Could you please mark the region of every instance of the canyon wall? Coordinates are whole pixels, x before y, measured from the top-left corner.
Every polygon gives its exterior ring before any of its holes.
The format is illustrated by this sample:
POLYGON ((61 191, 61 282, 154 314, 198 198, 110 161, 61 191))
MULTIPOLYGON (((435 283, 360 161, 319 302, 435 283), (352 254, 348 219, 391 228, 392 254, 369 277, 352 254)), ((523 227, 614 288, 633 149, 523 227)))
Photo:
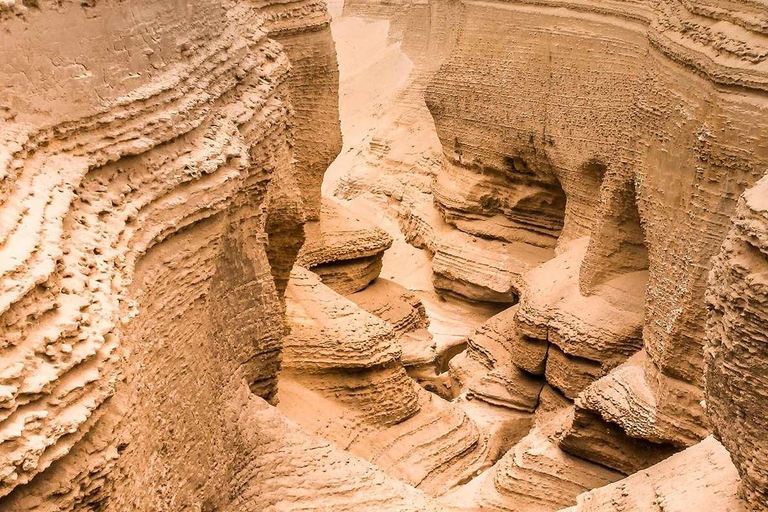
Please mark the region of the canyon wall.
POLYGON ((762 4, 663 2, 463 2, 452 11, 452 2, 350 2, 344 3, 344 15, 388 20, 390 37, 413 62, 398 97, 383 103, 374 135, 353 148, 359 157, 330 182, 327 191, 352 202, 365 198, 394 211, 406 241, 429 252, 434 290, 446 297, 514 306, 495 316, 466 338, 466 350, 450 360, 450 396, 489 435, 507 414, 532 417, 533 429, 516 444, 507 439, 493 468, 441 498, 442 505, 497 510, 553 510, 575 503, 580 492, 601 488, 578 499, 580 510, 610 510, 617 500, 632 511, 654 506, 654 492, 674 511, 692 505, 726 510, 763 509, 765 484, 757 469, 762 451, 756 440, 761 423, 750 418, 762 402, 760 390, 743 397, 748 381, 762 389, 758 370, 742 370, 744 353, 760 353, 760 286, 741 264, 721 263, 717 281, 730 283, 706 293, 709 273, 735 213, 738 198, 767 172, 766 11, 762 4), (704 387, 707 302, 725 321, 709 318, 722 341, 712 342, 709 387, 704 387), (745 411, 738 429, 724 430, 730 409, 745 411), (747 325, 728 327, 744 309, 754 317, 747 325), (424 94, 433 122, 420 116, 424 94), (730 348, 749 333, 748 350, 730 348), (734 307, 727 303, 739 294, 749 297, 734 307), (736 448, 736 436, 756 439, 736 448), (736 496, 740 473, 743 497, 736 496))
POLYGON ((764 469, 768 454, 765 447, 766 418, 764 414, 768 401, 766 393, 768 386, 768 347, 765 328, 768 323, 768 176, 745 192, 738 204, 729 234, 714 262, 707 298, 710 309, 707 327, 707 343, 705 347, 707 409, 715 435, 729 451, 741 477, 742 493, 750 510, 763 510, 768 504, 768 478, 764 469))
MULTIPOLYGON (((451 363, 463 390, 479 398, 489 377, 506 380, 505 401, 510 408, 542 406, 554 390, 575 411, 549 439, 567 454, 629 474, 702 440, 719 421, 710 424, 704 409, 704 360, 707 278, 742 192, 757 182, 768 169, 766 73, 766 15, 764 7, 702 3, 466 2, 457 44, 427 89, 427 102, 443 147, 444 163, 431 188, 441 220, 477 240, 478 247, 506 244, 508 254, 525 254, 526 247, 555 247, 553 259, 522 273, 509 292, 521 298, 518 309, 494 320, 494 331, 504 333, 501 342, 470 344, 467 353, 451 363), (469 368, 490 357, 487 376, 480 379, 469 368)), ((745 496, 753 496, 765 487, 748 460, 762 451, 758 446, 741 446, 733 454, 744 481, 745 496)), ((496 469, 495 492, 523 492, 502 461, 523 456, 507 454, 496 469)), ((743 394, 735 380, 719 376, 708 393, 721 402, 743 394)), ((471 505, 512 507, 512 502, 472 489, 471 505)), ((709 375, 729 371, 729 351, 721 349, 709 375)), ((745 293, 750 308, 759 307, 759 288, 745 293)), ((723 298, 715 306, 727 320, 734 315, 723 298)), ((723 406, 714 415, 723 425, 732 412, 723 406)), ((729 429, 720 434, 726 445, 740 433, 729 429)), ((739 407, 753 408, 762 401, 744 397, 739 407)), ((757 382, 749 369, 737 382, 757 382)), ((745 418, 742 434, 760 422, 745 418)), ((497 300, 471 292, 463 295, 474 299, 497 300)), ((750 507, 764 507, 764 499, 752 498, 750 507)), ((436 287, 444 280, 434 265, 436 287)), ((746 272, 739 267, 721 272, 746 272)))
POLYGON ((0 507, 4 510, 252 510, 303 508, 422 510, 432 507, 423 495, 327 442, 306 434, 266 402, 275 401, 285 323, 283 292, 303 238, 303 219, 318 217, 321 173, 339 149, 335 55, 323 3, 272 4, 241 2, 130 2, 5 2, 1 7, 0 180, 2 287, 0 305, 2 418, 0 422, 0 507))

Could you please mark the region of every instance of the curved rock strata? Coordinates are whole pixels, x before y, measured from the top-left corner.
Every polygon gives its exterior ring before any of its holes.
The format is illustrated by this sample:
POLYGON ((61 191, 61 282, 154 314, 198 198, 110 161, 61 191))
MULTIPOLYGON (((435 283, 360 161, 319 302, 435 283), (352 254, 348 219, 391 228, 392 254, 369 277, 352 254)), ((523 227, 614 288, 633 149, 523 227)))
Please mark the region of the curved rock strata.
POLYGON ((768 456, 764 441, 767 420, 764 414, 768 387, 768 334, 765 329, 768 318, 768 178, 764 177, 742 196, 733 219, 733 227, 714 263, 708 295, 710 309, 708 320, 708 342, 705 348, 706 372, 707 410, 716 436, 730 453, 742 480, 741 489, 749 510, 763 510, 768 502, 768 477, 765 471, 765 462, 768 456))
POLYGON ((678 0, 628 2, 581 0, 350 0, 330 6, 345 15, 333 23, 323 0, 62 1, 0 0, 0 509, 9 511, 152 510, 468 510, 527 511, 768 510, 768 452, 765 448, 768 357, 768 10, 762 1, 678 0))
POLYGON ((306 241, 299 254, 297 263, 317 273, 326 285, 344 295, 362 290, 378 277, 382 267, 383 252, 391 246, 393 240, 388 233, 361 218, 337 202, 324 198, 319 220, 305 224, 306 241))
POLYGON ((292 333, 285 339, 283 373, 281 377, 280 408, 306 428, 333 441, 341 447, 374 463, 391 475, 433 495, 440 494, 487 464, 487 440, 461 409, 423 390, 405 372, 393 326, 361 309, 323 284, 312 272, 296 267, 287 291, 287 314, 292 333))
MULTIPOLYGON (((0 423, 0 507, 4 510, 256 510, 310 508, 417 510, 433 508, 426 497, 353 456, 305 434, 259 397, 274 400, 284 327, 280 294, 301 243, 303 214, 292 161, 291 107, 288 101, 289 61, 281 46, 266 37, 259 8, 245 2, 192 2, 182 10, 163 2, 104 2, 82 4, 10 3, 0 7, 2 76, 1 261, 0 319, 3 399, 0 423)), ((304 7, 290 16, 296 38, 312 25, 304 7)))

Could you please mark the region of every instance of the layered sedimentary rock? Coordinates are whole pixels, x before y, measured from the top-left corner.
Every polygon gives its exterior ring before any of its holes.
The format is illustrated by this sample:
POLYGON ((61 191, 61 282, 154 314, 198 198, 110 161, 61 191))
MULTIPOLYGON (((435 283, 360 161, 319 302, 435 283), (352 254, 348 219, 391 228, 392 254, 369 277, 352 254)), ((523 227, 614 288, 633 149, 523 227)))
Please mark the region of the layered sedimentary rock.
POLYGON ((264 27, 270 37, 281 43, 291 63, 292 72, 287 81, 294 114, 294 129, 293 154, 295 161, 295 170, 293 174, 300 190, 304 213, 307 220, 318 220, 321 208, 321 196, 320 191, 324 174, 341 149, 342 144, 339 119, 338 72, 336 53, 330 29, 330 19, 325 0, 300 0, 289 2, 274 2, 267 0, 254 0, 264 18, 264 27))
POLYGON ((355 303, 362 309, 378 317, 391 325, 401 349, 401 362, 412 377, 433 391, 445 394, 438 375, 440 371, 436 344, 428 329, 429 323, 423 303, 417 298, 415 294, 394 282, 383 278, 377 278, 374 282, 363 290, 347 296, 347 298, 355 303))
POLYGON ((423 390, 407 375, 401 360, 402 354, 392 325, 370 314, 324 285, 313 273, 296 266, 287 291, 287 313, 292 332, 285 340, 283 373, 281 377, 280 408, 307 429, 333 441, 340 446, 376 464, 386 472, 430 494, 441 494, 486 465, 487 441, 475 425, 460 408, 423 390))
POLYGON ((10 1, 0 5, 0 117, 0 509, 7 510, 557 510, 765 510, 768 499, 765 440, 768 205, 766 122, 768 18, 759 4, 452 1, 347 2, 343 12, 374 17, 369 22, 347 16, 334 27, 342 54, 342 106, 346 150, 334 163, 324 190, 350 201, 346 204, 319 197, 323 171, 339 152, 338 77, 327 9, 320 1, 148 3, 142 0, 73 4, 10 1), (439 315, 451 309, 481 312, 446 324, 439 315))
MULTIPOLYGON (((445 220, 469 235, 541 245, 545 234, 557 242, 555 259, 522 276, 520 306, 507 348, 516 367, 547 382, 576 402, 577 417, 601 422, 599 428, 583 422, 582 442, 599 433, 611 445, 650 442, 662 453, 696 443, 709 432, 703 408, 704 291, 711 258, 724 237, 739 194, 762 175, 768 153, 765 109, 764 26, 748 21, 750 8, 670 3, 658 4, 535 3, 465 2, 461 36, 426 92, 446 161, 432 190, 445 220), (528 218, 525 199, 541 201, 528 218), (561 232, 554 220, 555 211, 561 211, 561 232), (560 187, 565 206, 557 206, 560 187)), ((655 461, 619 457, 610 464, 599 450, 592 455, 565 441, 562 448, 626 472, 655 461)))
POLYGON ((441 498, 441 503, 465 510, 524 511, 538 511, 557 510, 574 502, 577 496, 586 490, 618 480, 622 475, 615 471, 570 455, 559 449, 552 439, 562 420, 565 410, 548 417, 534 428, 490 469, 471 482, 441 498))
POLYGON ((708 292, 710 310, 708 320, 708 341, 705 348, 707 408, 715 434, 729 452, 742 480, 740 489, 749 510, 763 510, 768 504, 768 477, 765 471, 765 464, 768 457, 764 439, 768 421, 765 416, 768 384, 768 334, 765 329, 768 322, 768 178, 764 178, 742 195, 733 220, 733 227, 715 261, 708 292))
MULTIPOLYGON (((61 459, 57 476, 68 472, 71 482, 61 489, 62 501, 91 499, 111 470, 131 472, 130 457, 151 451, 165 431, 137 425, 136 408, 118 424, 116 414, 142 395, 137 389, 161 386, 175 374, 167 368, 183 363, 184 345, 216 340, 225 345, 236 330, 258 334, 253 343, 232 346, 231 366, 214 371, 199 368, 208 392, 228 395, 220 370, 245 379, 255 394, 268 398, 274 395, 282 324, 264 242, 258 237, 266 220, 259 207, 269 194, 270 173, 285 172, 290 164, 288 109, 281 96, 289 61, 259 28, 258 12, 243 5, 230 9, 218 4, 197 5, 199 14, 183 16, 163 5, 141 5, 144 34, 155 34, 155 40, 131 39, 134 24, 120 22, 134 5, 98 5, 91 12, 72 5, 60 13, 46 8, 6 21, 4 51, 36 56, 29 62, 4 56, 5 99, 10 118, 5 127, 6 152, 3 185, 4 229, 3 328, 7 342, 3 358, 9 391, 5 419, 4 495, 61 459), (208 302, 220 300, 235 280, 242 281, 242 294, 229 297, 263 320, 222 326, 215 319, 235 312, 215 312, 208 302), (143 55, 107 69, 103 64, 110 55, 95 51, 123 38, 125 50, 143 55), (191 330, 193 323, 130 322, 137 313, 153 320, 161 308, 166 319, 196 316, 199 339, 191 330), (96 442, 102 457, 66 457, 80 443, 96 442), (84 54, 74 32, 92 32, 94 51, 84 54), (135 428, 153 432, 131 444, 119 437, 135 428), (166 341, 174 340, 169 360, 153 355, 166 341), (174 32, 179 23, 191 26, 180 41, 174 32), (136 371, 141 365, 153 365, 160 373, 136 371), (108 30, 99 17, 115 22, 114 29, 108 30), (143 281, 147 276, 166 279, 159 283, 143 281), (189 237, 192 226, 199 227, 199 236, 189 237), (49 46, 39 46, 42 33, 49 46), (25 91, 35 90, 34 101, 25 91)), ((166 502, 185 490, 178 479, 156 494, 151 470, 135 478, 136 492, 124 481, 115 484, 114 497, 142 508, 166 502)), ((194 404, 192 399, 158 405, 154 417, 160 422, 194 404)), ((219 477, 188 498, 200 502, 225 483, 219 477)), ((155 462, 177 472, 181 461, 175 449, 155 462)), ((212 447, 192 442, 189 451, 201 455, 212 447)), ((221 463, 235 462, 233 454, 223 450, 221 463)), ((183 444, 184 436, 168 436, 169 442, 183 444)), ((151 393, 143 397, 148 407, 151 393)))
POLYGON ((726 512, 738 512, 746 510, 736 491, 738 487, 738 475, 729 458, 729 453, 714 439, 709 437, 697 444, 646 470, 640 471, 625 479, 605 487, 580 495, 576 505, 564 510, 570 512, 591 512, 623 510, 639 512, 661 510, 673 512, 681 512, 693 510, 716 510, 726 512))
POLYGON ((392 239, 388 233, 367 221, 333 200, 324 199, 319 220, 305 224, 306 241, 298 257, 298 263, 319 275, 325 284, 342 294, 354 293, 363 289, 378 277, 382 267, 383 252, 392 245, 392 239))

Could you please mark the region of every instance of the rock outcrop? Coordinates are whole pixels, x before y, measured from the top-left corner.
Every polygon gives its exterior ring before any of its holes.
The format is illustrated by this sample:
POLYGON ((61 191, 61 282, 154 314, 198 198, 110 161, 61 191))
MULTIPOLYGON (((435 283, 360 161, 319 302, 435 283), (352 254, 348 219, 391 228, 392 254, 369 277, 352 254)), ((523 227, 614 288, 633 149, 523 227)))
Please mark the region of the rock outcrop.
POLYGON ((318 277, 297 266, 287 290, 287 316, 292 329, 284 345, 284 370, 281 376, 280 409, 307 429, 333 441, 338 445, 376 464, 386 472, 430 494, 439 495, 487 464, 487 441, 475 425, 459 407, 432 395, 417 385, 406 373, 402 360, 402 353, 392 325, 365 311, 321 283, 318 277))
POLYGON ((330 29, 330 17, 324 0, 299 0, 287 2, 274 2, 267 0, 253 0, 264 17, 264 27, 271 38, 281 43, 291 63, 292 70, 287 82, 294 114, 293 121, 294 130, 293 151, 295 162, 294 178, 300 190, 304 213, 308 221, 319 219, 321 207, 321 188, 325 172, 338 154, 342 146, 339 115, 338 68, 335 48, 330 29))
POLYGON ((362 290, 378 277, 381 270, 384 251, 392 245, 392 239, 387 232, 360 218, 339 203, 326 199, 322 203, 322 208, 319 220, 305 224, 306 241, 299 254, 297 263, 319 275, 325 284, 342 294, 349 294, 362 290))
POLYGON ((672 512, 681 512, 693 510, 716 510, 726 512, 739 512, 745 510, 743 503, 737 496, 738 476, 729 458, 728 452, 713 438, 709 437, 696 445, 648 469, 605 487, 580 495, 575 506, 568 508, 562 512, 605 512, 619 510, 635 511, 666 510, 672 512))
POLYGON ((713 430, 730 454, 741 478, 741 491, 749 510, 764 510, 768 503, 768 477, 765 470, 768 453, 765 445, 766 419, 765 415, 768 384, 768 280, 768 178, 764 178, 742 195, 733 220, 733 227, 716 259, 710 277, 708 295, 709 311, 707 344, 705 348, 706 372, 706 403, 713 430))
POLYGON ((280 297, 302 239, 304 212, 297 184, 319 204, 319 177, 302 169, 322 167, 336 153, 332 127, 337 124, 334 58, 323 4, 257 6, 246 2, 191 2, 182 10, 165 2, 105 2, 83 4, 11 2, 0 6, 2 97, 0 204, 2 211, 2 286, 0 304, 2 415, 0 422, 0 507, 4 510, 253 510, 300 508, 419 510, 432 508, 427 498, 367 463, 304 433, 263 399, 274 401, 285 325, 280 297), (293 167, 291 95, 303 116, 319 123, 298 130, 298 167, 293 167), (291 76, 289 57, 267 31, 303 55, 291 76), (329 70, 323 92, 310 90, 317 70, 329 70))

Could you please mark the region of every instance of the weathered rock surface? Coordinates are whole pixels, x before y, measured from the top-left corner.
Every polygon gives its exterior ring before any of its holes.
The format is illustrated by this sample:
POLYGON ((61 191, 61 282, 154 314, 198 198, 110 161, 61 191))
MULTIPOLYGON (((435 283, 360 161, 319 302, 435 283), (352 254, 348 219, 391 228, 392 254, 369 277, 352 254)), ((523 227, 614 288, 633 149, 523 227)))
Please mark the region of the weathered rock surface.
POLYGON ((604 511, 660 511, 681 512, 695 510, 714 510, 726 512, 739 512, 747 509, 737 495, 738 475, 729 458, 728 452, 713 437, 707 437, 704 441, 653 466, 616 483, 579 495, 577 505, 564 510, 569 512, 604 511))
POLYGON ((447 396, 447 392, 439 375, 441 369, 434 339, 428 329, 429 323, 423 303, 417 298, 415 294, 394 282, 383 278, 377 278, 374 282, 363 290, 346 297, 364 310, 382 319, 392 326, 398 343, 402 351, 401 362, 410 376, 431 391, 447 396))
POLYGON ((621 474, 604 467, 567 454, 559 448, 550 438, 555 432, 564 418, 563 411, 552 416, 534 428, 491 468, 473 481, 441 498, 441 502, 461 509, 505 511, 538 511, 557 510, 575 502, 577 496, 586 490, 618 480, 621 474))
POLYGON ((3 249, 2 312, 4 384, 9 391, 4 414, 2 492, 8 509, 20 509, 27 496, 54 491, 41 506, 52 508, 103 500, 116 508, 163 508, 178 499, 191 506, 223 493, 230 477, 246 469, 231 436, 233 426, 216 418, 244 381, 254 393, 269 399, 274 395, 283 325, 266 249, 265 214, 260 207, 270 194, 270 175, 290 172, 289 115, 283 95, 289 60, 259 27, 258 12, 246 5, 201 4, 183 13, 131 1, 122 5, 102 4, 88 8, 67 4, 60 12, 47 6, 4 21, 4 99, 8 115, 3 131, 3 249), (229 349, 229 357, 200 362, 184 375, 198 374, 200 395, 179 392, 166 399, 152 389, 193 389, 177 372, 190 363, 188 353, 215 342, 229 349), (122 38, 124 51, 142 56, 110 66, 107 49, 122 38), (207 482, 200 486, 185 479, 184 459, 208 460, 196 473, 207 482), (192 436, 202 430, 225 440, 220 448, 192 436), (197 406, 206 409, 193 424, 186 414, 197 406), (170 475, 160 488, 156 476, 162 468, 170 475), (86 50, 76 34, 91 33, 86 50), (127 16, 133 10, 141 11, 141 22, 127 16), (229 315, 240 320, 223 325, 219 322, 229 315), (28 54, 31 60, 17 60, 10 55, 28 54), (146 40, 133 32, 139 22, 146 40), (212 474, 213 464, 230 470, 212 474), (189 28, 177 34, 179 23, 189 28))
MULTIPOLYGON (((418 510, 431 508, 427 498, 365 462, 305 434, 264 401, 275 397, 284 324, 280 296, 301 241, 302 212, 292 160, 291 111, 286 84, 290 65, 285 52, 263 31, 260 10, 244 2, 193 2, 182 10, 163 3, 7 4, 0 7, 3 124, 1 138, 2 277, 1 306, 3 412, 0 429, 0 507, 4 510, 255 510, 308 508, 418 510)), ((296 38, 311 25, 304 6, 290 16, 296 38)))
POLYGON ((392 245, 392 239, 387 232, 362 219, 335 201, 324 199, 319 220, 307 223, 305 227, 306 240, 296 262, 319 275, 325 284, 342 294, 354 293, 363 289, 379 276, 382 266, 383 252, 392 245))
MULTIPOLYGON (((536 3, 466 2, 460 34, 453 50, 426 91, 446 162, 435 180, 434 196, 445 219, 467 234, 506 239, 516 235, 519 218, 507 205, 515 198, 560 188, 565 198, 555 258, 524 275, 510 354, 515 367, 544 379, 576 402, 579 413, 599 416, 606 446, 622 446, 627 436, 663 446, 687 447, 698 442, 709 433, 703 404, 705 290, 710 261, 725 236, 740 193, 758 180, 766 168, 765 75, 763 48, 766 27, 746 21, 748 8, 670 3, 652 4, 536 3), (731 95, 729 86, 744 87, 744 94, 731 95)), ((554 227, 554 208, 539 206, 524 241, 541 244, 542 226, 554 227)), ((410 221, 419 242, 435 230, 427 214, 410 221)), ((608 465, 630 471, 636 467, 621 457, 608 465)), ((597 451, 592 456, 606 464, 607 453, 597 451)))
POLYGON ((742 195, 733 220, 733 227, 714 263, 708 294, 710 309, 708 321, 708 342, 705 348, 706 360, 706 390, 707 410, 715 434, 729 452, 742 480, 742 494, 749 510, 764 510, 768 503, 768 477, 764 468, 768 457, 765 439, 768 423, 765 413, 768 401, 768 259, 768 178, 764 178, 742 195))
POLYGON ((254 0, 265 20, 264 26, 270 37, 281 43, 291 63, 292 71, 287 81, 294 114, 293 154, 295 161, 293 176, 299 188, 306 218, 311 221, 319 219, 321 207, 321 188, 324 174, 341 149, 342 145, 339 116, 338 69, 335 47, 330 28, 330 19, 325 0, 299 0, 287 2, 272 2, 268 0, 254 0))
POLYGON ((333 441, 340 446, 376 464, 390 474, 430 494, 441 494, 487 464, 487 440, 460 408, 423 390, 406 373, 393 327, 327 287, 312 272, 296 267, 287 290, 287 317, 292 330, 284 345, 284 371, 281 377, 280 408, 306 428, 333 441))
POLYGON ((614 510, 768 510, 764 411, 768 402, 768 177, 768 74, 768 16, 763 4, 712 0, 650 2, 425 0, 347 0, 330 6, 342 16, 333 25, 323 0, 148 2, 144 0, 65 2, 0 1, 0 490, 0 509, 12 511, 137 510, 614 510))

